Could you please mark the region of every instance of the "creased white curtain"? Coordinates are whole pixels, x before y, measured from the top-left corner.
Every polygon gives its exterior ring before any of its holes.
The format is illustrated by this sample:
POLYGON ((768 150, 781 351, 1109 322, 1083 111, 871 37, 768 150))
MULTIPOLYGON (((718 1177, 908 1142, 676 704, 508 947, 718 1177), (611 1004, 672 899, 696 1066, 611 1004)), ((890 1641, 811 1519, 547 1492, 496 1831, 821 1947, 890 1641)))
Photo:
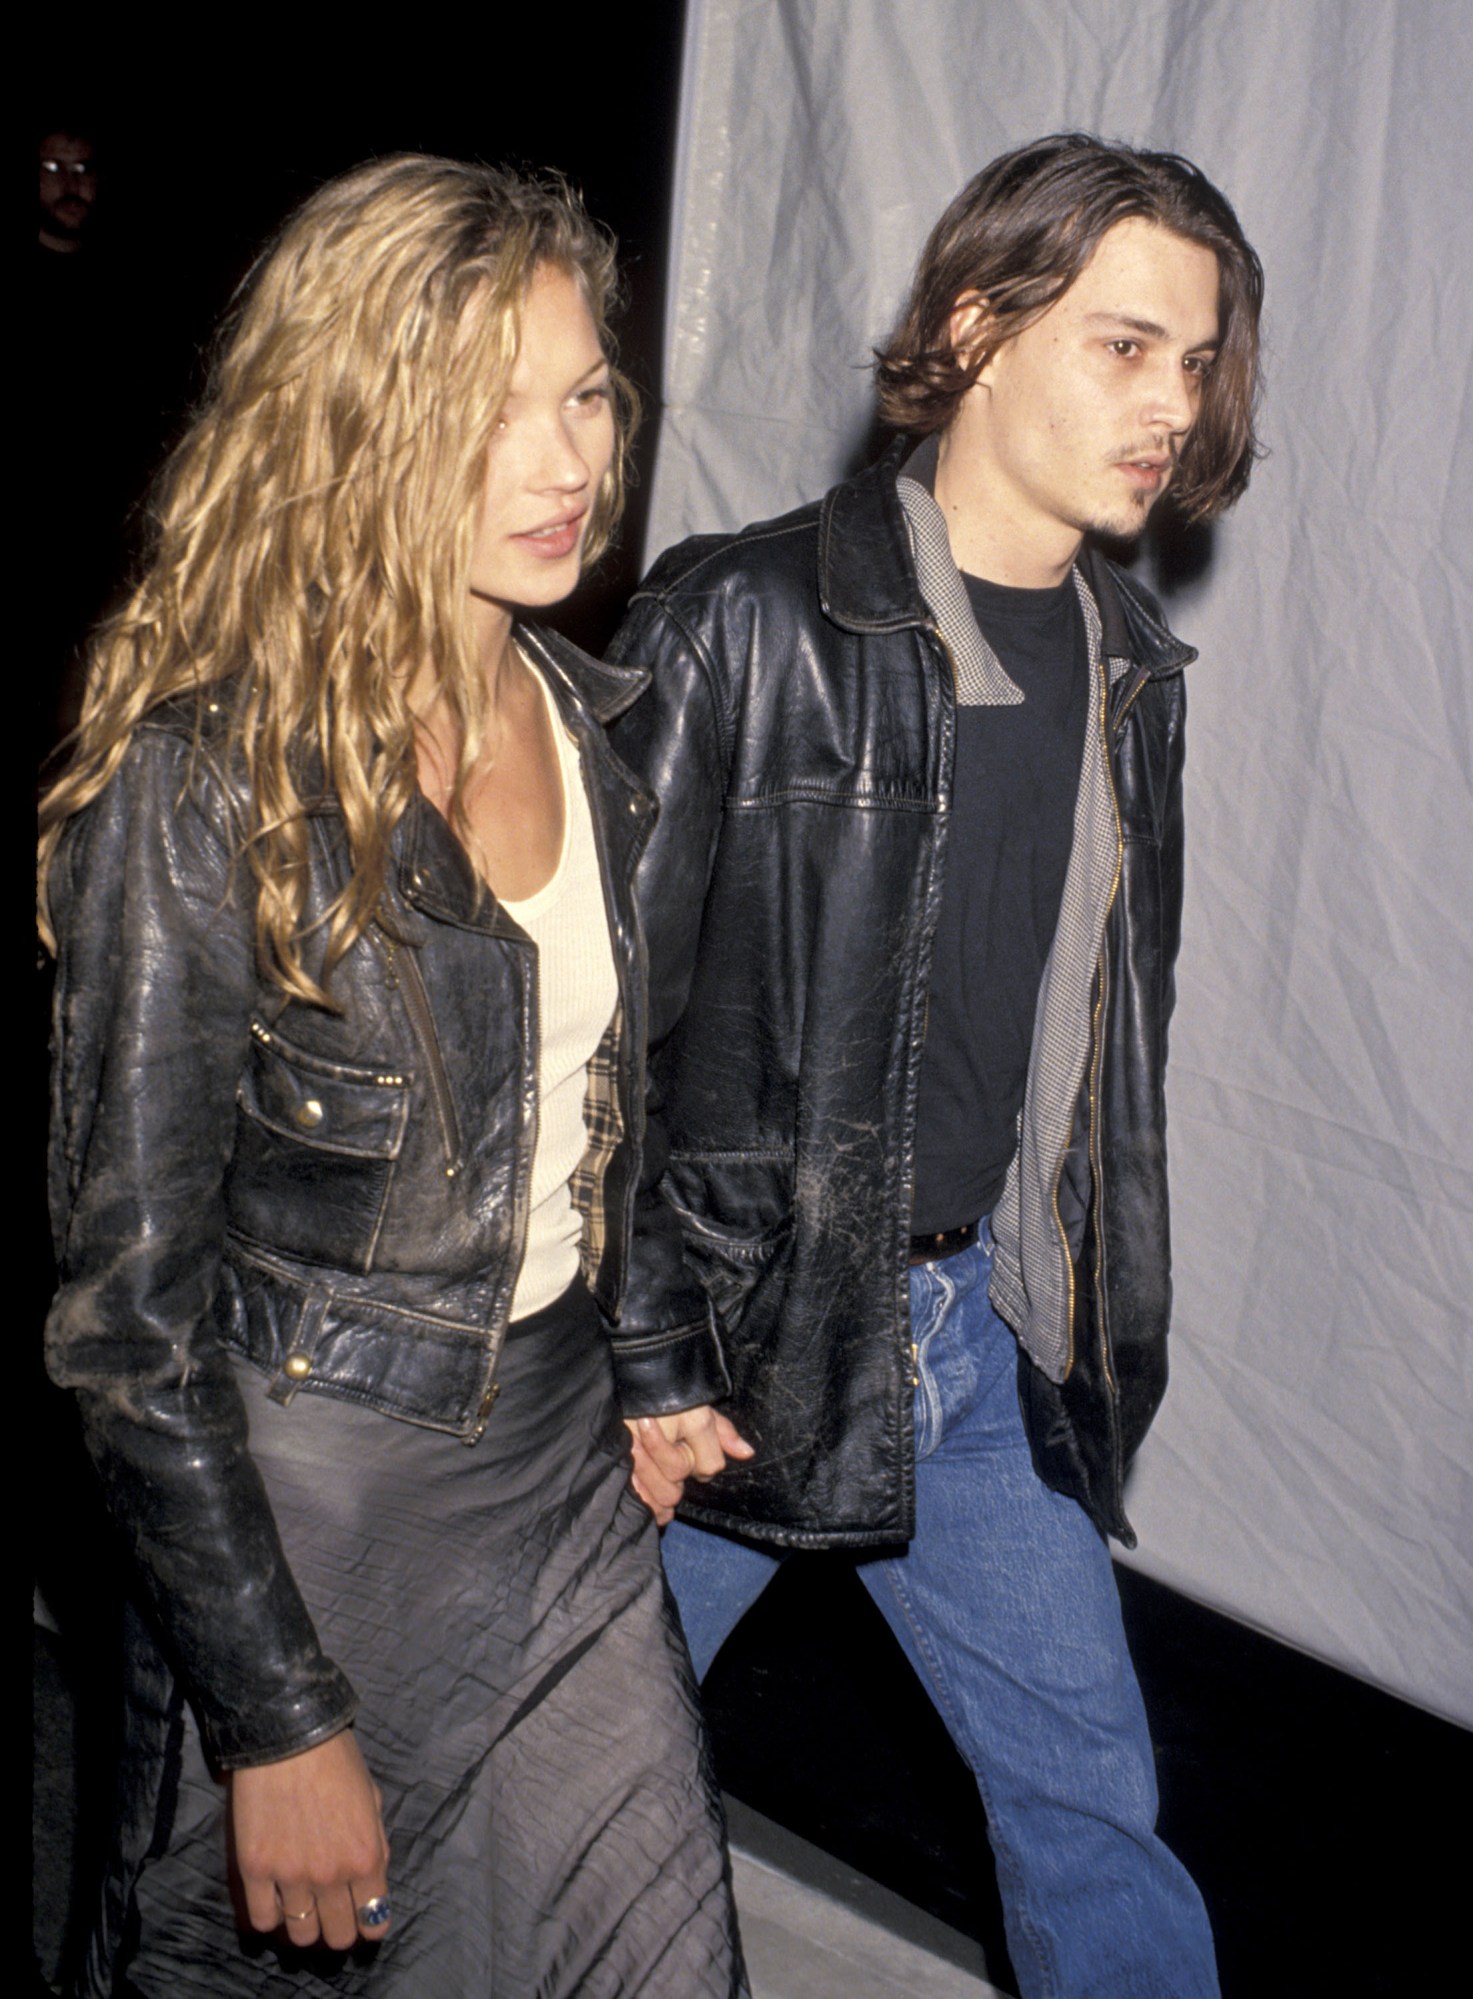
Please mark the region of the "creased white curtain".
POLYGON ((1473 749, 1470 745, 1473 242, 1473 4, 1449 0, 690 0, 668 352, 649 553, 688 532, 730 528, 814 497, 864 455, 869 419, 868 350, 889 329, 926 230, 959 184, 996 153, 1046 131, 1076 127, 1188 154, 1228 191, 1268 270, 1266 459, 1242 507, 1216 531, 1205 571, 1167 596, 1168 616, 1203 652, 1190 674, 1189 894, 1170 1082, 1177 1285, 1172 1388, 1131 1485, 1142 1567, 1196 1596, 1454 1718, 1473 1723, 1473 1139, 1473 749))

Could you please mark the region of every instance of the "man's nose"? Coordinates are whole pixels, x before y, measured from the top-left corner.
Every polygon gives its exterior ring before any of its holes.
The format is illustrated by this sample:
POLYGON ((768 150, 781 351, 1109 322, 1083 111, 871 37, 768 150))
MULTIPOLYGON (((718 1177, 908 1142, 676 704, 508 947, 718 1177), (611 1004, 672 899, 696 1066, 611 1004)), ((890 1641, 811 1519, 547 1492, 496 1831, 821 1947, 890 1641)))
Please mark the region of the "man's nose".
POLYGON ((1150 406, 1146 414, 1150 426, 1163 428, 1175 436, 1185 436, 1196 420, 1200 394, 1200 382, 1173 359, 1165 363, 1153 376, 1150 406))

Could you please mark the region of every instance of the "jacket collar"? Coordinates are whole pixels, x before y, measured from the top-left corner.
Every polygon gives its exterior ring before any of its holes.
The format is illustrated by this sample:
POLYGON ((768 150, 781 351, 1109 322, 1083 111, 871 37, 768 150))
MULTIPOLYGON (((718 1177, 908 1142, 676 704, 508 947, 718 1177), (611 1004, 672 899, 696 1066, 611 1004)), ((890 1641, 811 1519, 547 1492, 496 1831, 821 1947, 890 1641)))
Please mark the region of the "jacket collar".
POLYGON ((931 623, 931 615, 919 588, 895 478, 908 449, 908 440, 897 440, 881 459, 828 493, 821 505, 818 556, 818 583, 821 608, 834 622, 857 632, 882 632, 931 623))
MULTIPOLYGON (((405 903, 437 919, 482 932, 526 942, 524 934, 481 881, 463 847, 428 800, 416 788, 401 822, 399 884, 405 903)), ((625 711, 650 683, 648 671, 599 662, 560 634, 536 625, 516 624, 513 637, 545 674, 556 704, 584 750, 595 750, 585 776, 597 785, 615 765, 611 750, 601 757, 596 753, 605 742, 603 726, 625 711)), ((654 814, 653 798, 617 766, 632 818, 641 828, 654 814)))
POLYGON ((599 723, 608 724, 626 711, 650 683, 650 673, 642 668, 621 666, 597 660, 557 632, 538 626, 519 624, 514 627, 514 639, 547 671, 556 696, 568 688, 599 723))
POLYGON ((1088 540, 1081 549, 1076 565, 1093 593, 1101 615, 1103 648, 1107 657, 1125 657, 1135 660, 1153 677, 1177 672, 1197 658, 1198 650, 1177 638, 1167 627, 1153 596, 1129 573, 1108 558, 1088 540))
MULTIPOLYGON (((909 471, 921 477, 934 465, 935 440, 927 440, 917 452, 908 439, 897 439, 879 460, 826 495, 821 507, 818 558, 820 602, 827 617, 855 632, 886 632, 935 622, 918 582, 897 481, 901 466, 915 452, 909 471)), ((1134 660, 1153 676, 1178 671, 1198 655, 1170 632, 1149 592, 1087 540, 1076 562, 1100 610, 1104 656, 1134 660)))

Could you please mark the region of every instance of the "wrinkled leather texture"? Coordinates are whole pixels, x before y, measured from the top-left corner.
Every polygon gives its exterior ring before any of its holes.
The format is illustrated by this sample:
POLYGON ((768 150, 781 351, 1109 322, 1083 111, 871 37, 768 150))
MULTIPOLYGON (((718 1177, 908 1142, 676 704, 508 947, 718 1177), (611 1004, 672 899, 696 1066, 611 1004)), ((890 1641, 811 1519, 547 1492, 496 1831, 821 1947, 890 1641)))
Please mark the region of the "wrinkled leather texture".
MULTIPOLYGON (((197 715, 192 700, 167 704, 141 723, 114 780, 66 830, 51 876, 58 935, 50 1192, 61 1284, 47 1323, 51 1373, 78 1395, 89 1446, 219 1765, 267 1761, 335 1732, 353 1713, 353 1691, 322 1651, 284 1559, 250 1452, 232 1353, 259 1368, 279 1400, 324 1392, 473 1441, 482 1422, 523 1247, 535 1125, 536 949, 478 882, 460 844, 417 792, 395 835, 382 921, 357 942, 330 977, 337 1012, 287 1000, 256 965, 253 880, 239 856, 241 801, 222 712, 197 715)), ((597 664, 554 635, 522 630, 577 740, 601 858, 622 1007, 619 1079, 625 1134, 604 1180, 609 1230, 594 1289, 608 1321, 619 1312, 643 1098, 644 983, 630 884, 655 805, 609 750, 603 723, 639 693, 643 676, 597 664)), ((342 818, 330 796, 312 819, 308 915, 321 916, 348 874, 342 818)), ((664 1341, 665 1392, 685 1393, 679 1342, 664 1341)), ((635 1344, 635 1368, 660 1375, 647 1340, 635 1344)))
MULTIPOLYGON (((625 1321, 635 1327, 688 1322, 704 1289, 723 1326, 734 1414, 758 1455, 693 1496, 687 1516, 788 1544, 883 1544, 914 1531, 911 1352, 906 1267, 917 1075, 924 1032, 928 962, 943 878, 954 737, 953 671, 914 574, 891 456, 815 505, 729 538, 692 539, 663 556, 636 597, 610 656, 652 669, 653 690, 618 723, 615 746, 661 799, 661 819, 640 868, 639 891, 651 963, 650 1119, 625 1321), (685 1254, 675 1260, 660 1209, 682 1222, 685 1254)), ((1081 1502, 1102 1529, 1131 1538, 1121 1499, 1124 1472, 1164 1392, 1170 1291, 1162 1091, 1181 903, 1182 666, 1193 655, 1167 632, 1147 592, 1092 550, 1081 558, 1103 618, 1105 653, 1132 662, 1112 683, 1110 745, 1123 837, 1120 883, 1107 923, 1094 1047, 1058 1196, 1074 1252, 1074 1351, 1060 1388, 1022 1360, 1022 1399, 1040 1475, 1081 1502)))

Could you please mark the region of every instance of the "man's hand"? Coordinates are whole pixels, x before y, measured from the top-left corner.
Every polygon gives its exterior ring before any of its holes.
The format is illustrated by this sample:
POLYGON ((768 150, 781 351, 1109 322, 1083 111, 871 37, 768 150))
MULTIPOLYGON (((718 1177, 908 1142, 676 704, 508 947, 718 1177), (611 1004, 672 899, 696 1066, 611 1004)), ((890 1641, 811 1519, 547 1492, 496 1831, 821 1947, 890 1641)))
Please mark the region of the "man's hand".
POLYGON ((729 1459, 746 1460, 754 1456, 754 1448, 742 1438, 728 1418, 704 1404, 672 1415, 626 1420, 633 1444, 633 1487, 662 1527, 670 1523, 689 1477, 705 1482, 721 1472, 729 1459))
POLYGON ((381 1794, 369 1773, 351 1731, 345 1731, 297 1755, 230 1773, 230 1818, 235 1860, 242 1880, 250 1922, 255 1929, 268 1932, 284 1925, 289 1942, 300 1947, 320 1942, 344 1951, 362 1936, 374 1941, 387 1934, 388 1846, 381 1815, 381 1794), (361 1920, 360 1911, 384 1899, 386 1912, 377 1924, 361 1920))

